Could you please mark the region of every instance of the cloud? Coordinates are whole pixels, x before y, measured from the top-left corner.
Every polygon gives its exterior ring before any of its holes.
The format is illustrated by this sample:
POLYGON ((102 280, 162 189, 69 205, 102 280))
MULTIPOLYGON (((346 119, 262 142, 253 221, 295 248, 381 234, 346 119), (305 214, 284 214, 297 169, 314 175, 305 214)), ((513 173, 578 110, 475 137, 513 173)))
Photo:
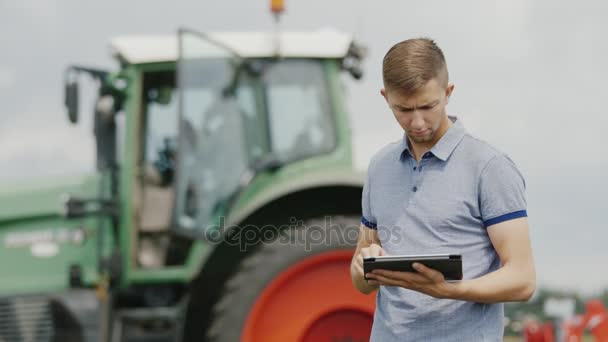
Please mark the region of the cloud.
POLYGON ((16 85, 16 73, 11 69, 7 66, 4 66, 0 65, 0 90, 2 90, 12 88, 16 85))
MULTIPOLYGON (((22 113, 11 124, 9 129, 4 129, 0 138, 0 164, 4 166, 0 171, 0 181, 14 181, 20 179, 27 179, 74 174, 94 170, 95 157, 94 144, 92 129, 84 127, 86 125, 68 126, 67 120, 59 121, 39 122, 40 113, 22 113)), ((52 117, 50 114, 45 117, 52 117)))

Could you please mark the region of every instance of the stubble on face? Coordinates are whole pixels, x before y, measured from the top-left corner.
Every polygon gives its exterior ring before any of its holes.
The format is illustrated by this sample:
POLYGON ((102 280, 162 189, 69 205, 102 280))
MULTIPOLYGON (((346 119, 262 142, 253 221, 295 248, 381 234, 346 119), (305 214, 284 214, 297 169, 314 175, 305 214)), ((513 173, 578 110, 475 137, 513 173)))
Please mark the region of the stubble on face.
POLYGON ((434 137, 437 130, 432 128, 426 130, 429 132, 424 132, 426 133, 420 135, 416 135, 415 133, 410 131, 406 131, 406 133, 409 139, 416 143, 422 144, 425 143, 432 141, 434 137))

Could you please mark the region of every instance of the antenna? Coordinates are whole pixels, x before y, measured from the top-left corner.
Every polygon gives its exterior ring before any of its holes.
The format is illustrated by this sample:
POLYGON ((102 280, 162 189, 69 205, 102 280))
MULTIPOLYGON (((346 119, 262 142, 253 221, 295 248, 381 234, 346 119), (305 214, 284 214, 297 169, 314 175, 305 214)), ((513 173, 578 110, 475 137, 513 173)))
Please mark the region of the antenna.
POLYGON ((353 35, 353 39, 356 40, 356 38, 360 38, 360 36, 365 29, 365 25, 366 23, 364 20, 364 16, 365 10, 364 12, 365 1, 361 0, 357 2, 358 5, 356 9, 358 13, 356 15, 354 23, 353 35))
POLYGON ((281 48, 280 45, 280 27, 279 23, 281 14, 283 13, 285 8, 284 5, 284 0, 271 0, 271 10, 274 16, 275 26, 274 25, 275 50, 275 54, 278 58, 280 55, 281 48))

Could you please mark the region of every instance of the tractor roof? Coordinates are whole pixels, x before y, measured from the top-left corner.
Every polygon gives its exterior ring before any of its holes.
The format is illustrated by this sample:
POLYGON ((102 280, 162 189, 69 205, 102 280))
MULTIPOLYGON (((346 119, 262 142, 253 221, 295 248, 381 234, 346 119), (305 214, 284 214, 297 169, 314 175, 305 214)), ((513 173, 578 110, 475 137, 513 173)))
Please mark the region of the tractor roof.
MULTIPOLYGON (((331 30, 323 30, 312 32, 280 32, 278 45, 280 50, 279 56, 289 58, 342 58, 346 56, 352 41, 351 35, 331 30)), ((129 36, 117 37, 111 40, 111 46, 113 55, 123 62, 134 64, 177 61, 178 55, 178 42, 177 35, 163 35, 159 36, 129 36)), ((277 44, 275 32, 217 32, 215 33, 205 33, 209 38, 231 49, 243 58, 260 58, 277 56, 276 50, 277 44)))

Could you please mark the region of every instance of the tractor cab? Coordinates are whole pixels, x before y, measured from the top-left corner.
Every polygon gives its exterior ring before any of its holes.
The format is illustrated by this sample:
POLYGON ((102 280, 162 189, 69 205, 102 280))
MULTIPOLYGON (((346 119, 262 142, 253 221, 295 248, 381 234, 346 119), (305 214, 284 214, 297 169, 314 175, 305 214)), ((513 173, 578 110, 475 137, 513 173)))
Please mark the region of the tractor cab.
POLYGON ((361 76, 360 62, 364 51, 349 35, 334 31, 264 33, 258 32, 200 33, 180 29, 178 36, 127 36, 113 39, 110 44, 114 55, 121 65, 121 70, 115 74, 82 67, 71 67, 66 74, 66 103, 71 122, 77 121, 78 73, 87 73, 100 81, 99 98, 96 105, 96 128, 99 164, 103 167, 114 167, 117 173, 119 169, 134 168, 132 201, 136 203, 133 221, 141 234, 137 253, 138 265, 154 267, 166 264, 167 243, 156 238, 169 229, 181 235, 206 239, 222 235, 219 231, 236 203, 260 173, 276 171, 284 166, 317 158, 341 159, 349 165, 351 153, 347 119, 343 112, 340 73, 345 70, 358 80, 361 76), (117 135, 116 129, 128 130, 117 135))

